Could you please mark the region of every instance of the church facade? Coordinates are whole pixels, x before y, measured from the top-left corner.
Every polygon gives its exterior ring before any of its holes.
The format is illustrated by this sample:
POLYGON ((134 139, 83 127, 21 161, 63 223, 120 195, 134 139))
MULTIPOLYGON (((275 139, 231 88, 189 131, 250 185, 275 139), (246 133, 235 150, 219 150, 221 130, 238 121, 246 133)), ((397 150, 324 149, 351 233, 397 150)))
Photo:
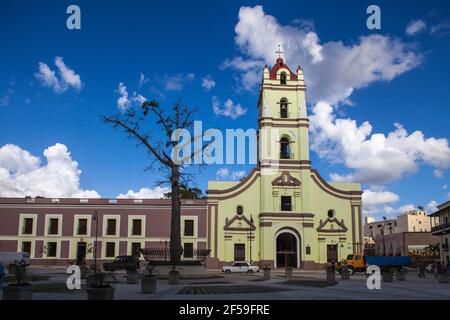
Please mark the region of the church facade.
POLYGON ((207 247, 212 250, 207 267, 218 267, 237 261, 245 260, 261 266, 305 268, 310 269, 321 268, 325 263, 342 259, 349 253, 362 253, 362 234, 361 185, 354 183, 325 182, 317 170, 312 168, 309 156, 309 123, 307 115, 305 94, 306 90, 303 71, 300 67, 293 73, 280 56, 272 68, 264 67, 262 83, 260 87, 258 106, 258 157, 257 166, 240 182, 222 181, 209 181, 207 192, 207 247))
MULTIPOLYGON (((235 261, 247 260, 259 266, 284 267, 311 269, 322 267, 325 263, 342 259, 349 254, 362 252, 362 233, 361 189, 359 184, 326 182, 316 170, 312 168, 309 156, 308 122, 305 94, 306 88, 302 69, 298 68, 294 74, 280 57, 271 69, 265 65, 258 103, 257 165, 242 181, 209 181, 206 200, 182 200, 181 221, 181 230, 184 259, 192 259, 195 250, 211 250, 205 262, 207 268, 217 268, 235 261)), ((66 265, 73 262, 86 261, 91 264, 94 258, 93 247, 97 247, 97 260, 101 262, 113 259, 119 255, 139 255, 141 248, 168 248, 170 229, 170 199, 93 199, 25 197, 21 198, 0 198, 0 252, 7 251, 28 252, 33 265, 66 265)))

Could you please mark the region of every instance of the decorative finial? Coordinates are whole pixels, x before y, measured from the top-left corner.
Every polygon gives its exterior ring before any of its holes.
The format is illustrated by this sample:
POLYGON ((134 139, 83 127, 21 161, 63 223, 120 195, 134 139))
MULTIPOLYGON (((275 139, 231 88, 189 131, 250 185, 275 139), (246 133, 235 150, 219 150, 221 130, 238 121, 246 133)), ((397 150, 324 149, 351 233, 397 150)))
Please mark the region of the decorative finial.
POLYGON ((278 58, 281 58, 281 54, 284 52, 281 50, 281 45, 278 45, 278 50, 275 52, 278 54, 278 58))

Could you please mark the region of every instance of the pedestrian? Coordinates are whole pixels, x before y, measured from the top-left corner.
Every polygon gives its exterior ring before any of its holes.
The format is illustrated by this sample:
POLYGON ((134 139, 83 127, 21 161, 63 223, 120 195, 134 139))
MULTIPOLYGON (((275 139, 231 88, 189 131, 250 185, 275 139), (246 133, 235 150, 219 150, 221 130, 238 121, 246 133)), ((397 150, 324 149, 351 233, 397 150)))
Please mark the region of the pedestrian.
POLYGON ((422 262, 420 262, 418 266, 419 272, 419 278, 425 278, 425 264, 422 262))
POLYGON ((0 293, 2 292, 3 288, 3 279, 5 275, 5 268, 3 262, 0 261, 0 293))

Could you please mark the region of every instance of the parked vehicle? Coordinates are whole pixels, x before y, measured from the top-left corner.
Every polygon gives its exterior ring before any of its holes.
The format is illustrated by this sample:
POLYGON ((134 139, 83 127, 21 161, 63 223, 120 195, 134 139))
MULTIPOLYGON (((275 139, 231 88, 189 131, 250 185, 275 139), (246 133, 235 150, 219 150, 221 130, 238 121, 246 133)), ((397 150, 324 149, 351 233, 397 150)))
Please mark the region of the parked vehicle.
POLYGON ((353 274, 358 271, 366 272, 367 267, 371 265, 376 265, 383 269, 391 268, 399 270, 404 270, 406 267, 411 265, 411 258, 407 256, 365 256, 358 254, 349 254, 347 258, 340 262, 336 263, 336 269, 339 273, 346 266, 350 274, 353 274))
POLYGON ((429 273, 434 273, 436 268, 436 264, 428 264, 427 266, 426 264, 425 271, 429 273))
POLYGON ((111 262, 107 262, 103 263, 103 267, 105 271, 127 270, 134 269, 138 269, 139 267, 139 258, 135 256, 118 256, 111 262))
POLYGON ((251 265, 249 262, 243 261, 236 261, 230 266, 225 266, 222 268, 222 272, 227 273, 243 273, 241 272, 248 273, 259 272, 259 268, 260 267, 251 265))
POLYGON ((26 266, 30 265, 30 258, 28 253, 26 252, 0 252, 0 262, 2 262, 3 263, 5 267, 13 263, 22 263, 26 265, 26 266))

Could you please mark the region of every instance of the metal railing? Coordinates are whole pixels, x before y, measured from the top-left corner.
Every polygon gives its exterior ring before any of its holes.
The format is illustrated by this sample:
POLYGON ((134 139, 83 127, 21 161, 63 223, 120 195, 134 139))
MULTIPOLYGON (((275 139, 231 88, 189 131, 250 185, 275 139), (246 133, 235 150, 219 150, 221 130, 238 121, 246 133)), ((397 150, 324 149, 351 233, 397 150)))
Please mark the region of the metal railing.
POLYGON ((450 232, 450 222, 445 223, 441 224, 440 224, 431 228, 431 231, 434 233, 441 233, 441 232, 445 234, 450 232))
MULTIPOLYGON (((174 252, 167 248, 145 248, 140 250, 145 259, 149 261, 154 261, 169 262, 171 259, 171 254, 174 252)), ((210 253, 211 250, 207 249, 196 249, 184 251, 185 250, 181 249, 173 253, 177 256, 180 257, 180 261, 185 261, 200 262, 205 260, 210 253)))

